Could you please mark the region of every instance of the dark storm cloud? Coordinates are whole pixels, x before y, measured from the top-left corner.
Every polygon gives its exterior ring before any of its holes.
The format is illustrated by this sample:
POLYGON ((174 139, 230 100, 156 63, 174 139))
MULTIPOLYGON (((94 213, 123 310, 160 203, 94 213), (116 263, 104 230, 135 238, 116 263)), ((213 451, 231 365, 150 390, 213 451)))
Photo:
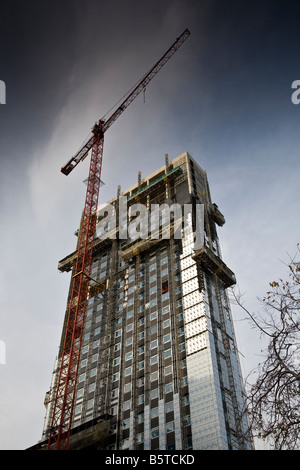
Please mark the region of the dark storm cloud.
MULTIPOLYGON (((58 171, 88 134, 91 127, 161 56, 183 30, 189 28, 192 34, 186 43, 147 88, 145 105, 142 99, 137 99, 106 135, 102 177, 107 184, 101 189, 100 201, 114 197, 118 183, 125 189, 134 183, 133 178, 139 169, 144 176, 162 165, 165 151, 172 158, 187 150, 207 172, 213 198, 225 215, 226 223, 220 235, 225 261, 236 272, 243 291, 249 289, 254 300, 278 267, 271 263, 292 247, 299 233, 298 212, 299 189, 300 107, 291 103, 291 83, 300 78, 299 49, 300 3, 295 1, 193 0, 26 0, 2 0, 0 4, 0 79, 6 82, 8 103, 0 106, 0 204, 2 257, 0 266, 1 302, 0 340, 7 341, 8 361, 1 389, 0 405, 4 408, 0 448, 22 448, 33 444, 40 438, 44 412, 42 402, 49 381, 65 307, 68 279, 56 276, 56 261, 74 249, 75 241, 73 235, 78 226, 85 189, 82 184, 88 170, 87 160, 67 179, 58 171), (25 353, 27 368, 20 361, 20 350, 25 353)), ((254 344, 244 331, 243 349, 254 344)))

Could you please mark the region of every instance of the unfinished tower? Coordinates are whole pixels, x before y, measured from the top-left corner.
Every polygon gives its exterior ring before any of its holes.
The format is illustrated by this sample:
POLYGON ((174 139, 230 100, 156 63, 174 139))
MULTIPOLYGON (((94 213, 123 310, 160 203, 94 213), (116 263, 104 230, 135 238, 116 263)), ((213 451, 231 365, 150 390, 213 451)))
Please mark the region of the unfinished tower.
MULTIPOLYGON (((98 227, 104 228, 105 236, 99 236, 97 229, 93 250, 90 290, 86 309, 69 449, 137 450, 230 449, 252 449, 252 443, 247 431, 247 418, 242 414, 244 402, 239 362, 232 319, 226 289, 235 283, 235 276, 222 260, 218 241, 217 226, 222 226, 226 221, 217 206, 212 203, 206 174, 186 151, 170 162, 167 157, 163 166, 145 178, 139 173, 137 183, 124 192, 118 191, 118 195, 106 204, 114 208, 115 224, 104 224, 105 216, 99 212, 98 227), (130 225, 138 216, 136 203, 145 208, 147 221, 153 220, 151 208, 175 205, 182 208, 187 205, 191 208, 185 229, 179 230, 173 212, 167 221, 161 211, 156 231, 136 237, 128 236, 130 225), (200 205, 204 228, 201 244, 195 244, 196 220, 200 205), (121 201, 128 209, 126 219, 119 209, 121 201), (162 236, 167 227, 169 236, 162 236)), ((60 360, 58 355, 53 373, 51 387, 45 398, 46 414, 40 449, 47 445, 60 360)), ((59 262, 59 271, 72 272, 77 255, 76 251, 59 262)))

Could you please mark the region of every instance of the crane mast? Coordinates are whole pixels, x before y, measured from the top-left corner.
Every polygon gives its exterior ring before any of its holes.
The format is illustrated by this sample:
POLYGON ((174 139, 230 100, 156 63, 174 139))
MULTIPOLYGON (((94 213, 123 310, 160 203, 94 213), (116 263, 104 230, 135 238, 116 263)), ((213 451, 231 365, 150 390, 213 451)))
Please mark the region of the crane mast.
POLYGON ((92 134, 85 142, 78 151, 60 171, 67 176, 79 162, 83 160, 92 148, 85 203, 78 236, 77 257, 75 268, 73 272, 70 296, 62 350, 59 360, 59 370, 48 442, 48 449, 68 449, 70 436, 80 355, 89 282, 96 223, 96 213, 98 202, 103 154, 104 134, 107 130, 125 110, 172 56, 189 36, 190 32, 187 28, 176 40, 162 57, 140 81, 134 89, 121 104, 108 120, 100 119, 93 129, 92 134))

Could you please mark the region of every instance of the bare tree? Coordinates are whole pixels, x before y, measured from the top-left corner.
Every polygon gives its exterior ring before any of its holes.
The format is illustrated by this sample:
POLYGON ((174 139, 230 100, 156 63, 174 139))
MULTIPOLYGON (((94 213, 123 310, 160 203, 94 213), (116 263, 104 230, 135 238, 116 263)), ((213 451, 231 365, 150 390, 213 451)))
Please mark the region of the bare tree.
POLYGON ((264 308, 260 314, 251 314, 242 301, 242 297, 236 288, 232 288, 232 295, 235 303, 239 305, 246 313, 252 324, 264 337, 267 341, 268 346, 264 352, 264 359, 246 380, 247 411, 253 435, 263 439, 267 439, 275 450, 300 450, 300 444, 300 265, 298 261, 300 252, 298 243, 298 251, 296 257, 290 259, 287 268, 288 273, 287 280, 274 281, 269 284, 271 288, 261 301, 264 308))

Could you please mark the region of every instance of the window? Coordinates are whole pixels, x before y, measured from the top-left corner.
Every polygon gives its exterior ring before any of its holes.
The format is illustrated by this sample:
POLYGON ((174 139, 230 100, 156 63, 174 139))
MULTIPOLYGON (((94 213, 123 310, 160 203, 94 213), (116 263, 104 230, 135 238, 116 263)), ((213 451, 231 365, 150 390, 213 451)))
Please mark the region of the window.
POLYGON ((152 295, 156 293, 157 291, 157 287, 156 286, 151 288, 150 289, 150 295, 152 295))
POLYGON ((168 350, 164 351, 164 358, 167 359, 169 357, 171 357, 171 349, 166 349, 168 350))
POLYGON ((112 379, 114 381, 120 380, 119 379, 119 375, 120 375, 118 371, 117 373, 113 374, 112 379))
POLYGON ((91 399, 87 401, 87 410, 92 409, 94 405, 94 399, 91 399))
POLYGON ((150 374, 150 380, 153 381, 157 380, 158 378, 158 372, 156 371, 150 374))
POLYGON ((125 384, 124 387, 124 393, 130 392, 131 390, 131 383, 127 383, 129 384, 125 384))
POLYGON ((92 358, 92 362, 94 362, 98 360, 98 353, 97 353, 93 355, 92 358))
POLYGON ((131 400, 128 400, 124 402, 123 407, 124 410, 129 410, 131 406, 131 400))
POLYGON ((188 437, 186 441, 186 447, 188 448, 192 447, 192 437, 188 437))
POLYGON ((76 406, 75 409, 75 415, 78 414, 80 414, 82 409, 82 404, 80 404, 76 406))
POLYGON ((138 364, 138 370, 140 370, 144 369, 144 361, 140 361, 138 364))
POLYGON ((158 361, 158 357, 159 356, 155 355, 151 357, 150 360, 151 365, 156 364, 158 361))
POLYGON ((144 403, 144 393, 143 395, 139 395, 138 398, 138 403, 139 405, 144 403))
POLYGON ((115 323, 118 325, 122 323, 122 317, 118 317, 117 319, 116 317, 115 323))
POLYGON ((126 342, 126 346, 128 346, 132 344, 133 340, 133 338, 131 337, 127 339, 126 342))
POLYGON ((164 314, 168 313, 170 309, 170 306, 168 305, 164 307, 163 306, 162 313, 164 314))
POLYGON ((79 377, 79 383, 83 382, 85 379, 86 374, 84 373, 82 374, 80 374, 79 377))
POLYGON ((119 343, 115 345, 114 350, 115 351, 119 351, 121 348, 121 343, 119 343))
POLYGON ((188 415, 184 417, 184 421, 183 422, 184 426, 188 426, 191 422, 190 417, 190 415, 188 415))
POLYGON ((169 290, 168 284, 168 280, 162 282, 161 293, 164 294, 168 292, 169 290))
POLYGON ((167 293, 162 294, 162 301, 165 301, 169 299, 169 292, 165 292, 167 293))
POLYGON ((117 338, 121 336, 122 332, 121 328, 120 330, 119 328, 115 333, 115 337, 117 338))
POLYGON ((157 305, 157 299, 154 299, 150 301, 150 307, 153 307, 157 305))
POLYGON ((158 342, 156 341, 158 340, 155 340, 151 342, 150 345, 150 349, 152 349, 156 347, 157 347, 158 342))
POLYGON ((166 320, 163 322, 163 328, 169 327, 170 325, 170 319, 166 320))
POLYGON ((154 408, 150 410, 150 418, 152 419, 158 417, 158 408, 154 408))
POLYGON ((188 405, 189 403, 189 395, 185 395, 183 398, 183 405, 188 405))
POLYGON ((150 319, 151 320, 153 320, 157 318, 157 312, 153 312, 152 314, 151 312, 150 319))
POLYGON ((155 438, 159 436, 159 428, 157 428, 159 427, 155 428, 152 430, 151 431, 151 438, 155 438))
POLYGON ((150 393, 150 399, 154 399, 158 397, 158 389, 153 389, 155 390, 151 390, 150 393))
POLYGON ((144 345, 143 345, 139 347, 138 352, 139 354, 143 354, 145 349, 144 345))
POLYGON ((170 384, 166 384, 165 387, 165 392, 168 393, 173 391, 173 383, 168 383, 170 384))
POLYGON ((150 334, 153 334, 157 332, 157 325, 153 326, 150 330, 150 334))
POLYGON ((175 443, 171 444, 170 443, 167 447, 167 450, 175 450, 175 443))
POLYGON ((170 402, 165 404, 165 409, 166 413, 172 411, 173 411, 173 402, 170 402))
POLYGON ((128 352, 125 356, 125 360, 127 361, 132 359, 132 351, 128 352))
POLYGON ((118 357, 119 358, 115 358, 113 362, 113 365, 116 366, 120 364, 120 358, 118 357))
POLYGON ((171 374, 172 372, 172 366, 171 365, 166 367, 165 368, 165 375, 171 374))
POLYGON ((81 361, 81 367, 85 367, 87 364, 87 359, 85 359, 81 361))
POLYGON ((171 432, 175 430, 175 425, 174 421, 173 421, 166 423, 166 431, 167 433, 171 432))
POLYGON ((122 424, 124 429, 125 429, 129 428, 130 424, 130 420, 129 418, 125 420, 124 420, 122 424))
POLYGON ((150 283, 156 281, 157 277, 156 275, 152 275, 151 277, 150 275, 150 283))
POLYGON ((97 372, 97 368, 92 368, 94 369, 91 369, 90 373, 90 377, 92 377, 96 376, 97 372))
POLYGON ((127 376, 131 374, 132 372, 132 367, 128 367, 126 368, 125 369, 125 376, 127 376))
POLYGON ((128 449, 129 443, 129 438, 125 439, 121 442, 121 445, 122 449, 128 449))
POLYGON ((182 386, 188 385, 188 380, 187 376, 183 378, 182 381, 182 386))
POLYGON ((143 413, 139 413, 137 417, 137 420, 139 424, 144 422, 144 413, 142 412, 143 413))
POLYGON ((137 442, 140 443, 144 442, 144 433, 138 433, 137 438, 137 442))
POLYGON ((138 387, 140 387, 144 385, 145 381, 145 377, 140 377, 138 380, 138 387))
POLYGON ((164 334, 163 341, 165 343, 171 340, 171 334, 169 333, 165 335, 164 334))
POLYGON ((127 326, 127 332, 128 332, 133 330, 133 323, 132 323, 128 325, 127 326))

